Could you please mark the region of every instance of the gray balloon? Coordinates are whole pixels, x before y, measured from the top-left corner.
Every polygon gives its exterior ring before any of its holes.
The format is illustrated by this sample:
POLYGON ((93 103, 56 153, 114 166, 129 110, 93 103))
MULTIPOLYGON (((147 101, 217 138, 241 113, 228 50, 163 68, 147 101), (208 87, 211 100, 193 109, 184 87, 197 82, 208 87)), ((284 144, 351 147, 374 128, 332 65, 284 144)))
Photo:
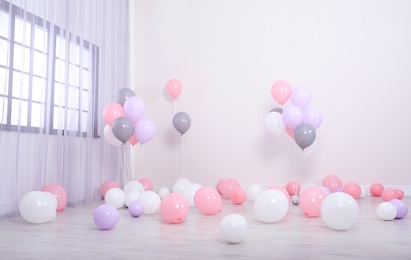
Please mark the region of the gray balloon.
POLYGON ((188 131, 191 125, 191 119, 189 115, 187 113, 183 112, 177 112, 173 118, 173 125, 176 130, 182 135, 188 131))
POLYGON ((134 91, 129 88, 122 88, 118 90, 117 97, 117 103, 121 104, 123 106, 126 100, 130 97, 135 96, 135 95, 134 91))
POLYGON ((134 131, 134 127, 132 121, 127 117, 119 117, 113 121, 112 128, 112 132, 115 137, 119 140, 125 144, 132 136, 134 131))
POLYGON ((274 108, 269 111, 271 112, 277 112, 281 114, 282 114, 283 110, 282 108, 274 108))
POLYGON ((297 126, 294 131, 294 137, 295 141, 299 147, 303 150, 308 147, 315 141, 316 135, 316 131, 314 127, 309 124, 302 124, 298 126, 297 126))

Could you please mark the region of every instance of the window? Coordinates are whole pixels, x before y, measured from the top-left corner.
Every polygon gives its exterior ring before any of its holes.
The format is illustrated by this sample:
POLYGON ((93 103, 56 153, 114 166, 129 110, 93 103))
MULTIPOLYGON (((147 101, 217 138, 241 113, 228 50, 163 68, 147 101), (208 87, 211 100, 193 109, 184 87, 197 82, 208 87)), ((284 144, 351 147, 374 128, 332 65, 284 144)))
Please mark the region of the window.
POLYGON ((42 131, 54 134, 71 132, 83 136, 90 132, 97 138, 97 117, 92 114, 97 112, 97 95, 98 47, 75 35, 17 7, 2 0, 0 11, 0 122, 5 130, 14 131, 37 132, 42 131))

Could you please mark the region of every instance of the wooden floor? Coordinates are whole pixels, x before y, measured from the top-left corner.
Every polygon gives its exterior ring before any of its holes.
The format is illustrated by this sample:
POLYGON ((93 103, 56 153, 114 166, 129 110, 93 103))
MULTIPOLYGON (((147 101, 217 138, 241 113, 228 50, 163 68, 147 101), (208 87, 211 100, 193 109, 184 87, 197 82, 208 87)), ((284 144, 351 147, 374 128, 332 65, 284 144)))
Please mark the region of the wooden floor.
MULTIPOLYGON (((239 206, 228 200, 223 200, 223 211, 216 215, 206 216, 193 207, 186 219, 182 224, 169 224, 162 222, 160 213, 132 218, 126 209, 120 209, 120 221, 113 229, 105 231, 97 229, 93 221, 93 212, 102 201, 74 207, 68 207, 63 211, 58 213, 57 218, 52 222, 44 224, 30 224, 18 216, 0 219, 0 259, 173 259, 397 259, 411 259, 411 217, 409 213, 404 219, 389 221, 379 220, 376 213, 377 206, 382 202, 381 198, 366 197, 359 199, 360 215, 358 223, 348 230, 344 231, 331 230, 320 218, 308 218, 303 215, 299 207, 291 204, 288 215, 281 221, 273 224, 260 223, 253 218, 252 203, 247 202, 239 206), (223 217, 233 213, 242 214, 248 221, 248 234, 242 242, 237 244, 229 244, 223 240, 219 231, 219 224, 223 217)), ((411 208, 411 197, 404 197, 404 201, 411 208)))

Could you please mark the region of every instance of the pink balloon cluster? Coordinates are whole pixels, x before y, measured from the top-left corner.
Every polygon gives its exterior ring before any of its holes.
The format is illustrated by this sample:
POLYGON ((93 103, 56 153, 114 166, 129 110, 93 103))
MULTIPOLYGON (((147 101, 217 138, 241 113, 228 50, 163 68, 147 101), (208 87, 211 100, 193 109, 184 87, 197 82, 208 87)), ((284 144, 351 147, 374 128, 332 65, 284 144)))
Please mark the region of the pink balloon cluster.
POLYGON ((386 188, 385 188, 383 184, 379 183, 373 183, 370 187, 370 191, 371 195, 376 197, 380 197, 384 200, 382 201, 388 202, 394 199, 402 199, 404 196, 404 192, 402 189, 386 188))
POLYGON ((226 178, 228 179, 222 179, 217 183, 216 188, 216 189, 220 195, 221 194, 223 198, 231 199, 232 202, 237 205, 241 205, 242 204, 246 201, 247 197, 247 193, 241 186, 237 180, 230 178, 226 178))
POLYGON ((121 88, 117 94, 117 102, 112 102, 106 105, 103 111, 103 117, 106 124, 104 131, 104 137, 109 143, 115 146, 119 146, 123 143, 128 142, 134 146, 138 143, 143 144, 149 141, 154 137, 156 129, 154 122, 149 119, 143 118, 145 111, 145 102, 139 97, 129 88, 121 88))
POLYGON ((308 107, 312 99, 312 94, 309 88, 305 86, 298 86, 292 89, 290 84, 283 80, 278 80, 272 85, 271 92, 272 97, 282 106, 290 99, 292 103, 281 109, 274 109, 266 116, 265 123, 268 130, 278 137, 285 131, 290 137, 294 139, 298 146, 303 150, 313 144, 316 138, 316 131, 321 125, 323 120, 321 111, 314 107, 308 107))

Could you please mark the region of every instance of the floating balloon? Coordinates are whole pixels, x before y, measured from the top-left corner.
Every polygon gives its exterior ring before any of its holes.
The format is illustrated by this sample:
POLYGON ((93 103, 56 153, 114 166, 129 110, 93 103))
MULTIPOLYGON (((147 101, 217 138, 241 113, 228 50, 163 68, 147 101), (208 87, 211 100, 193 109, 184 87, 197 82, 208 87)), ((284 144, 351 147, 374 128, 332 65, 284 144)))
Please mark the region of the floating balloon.
POLYGON ((124 143, 128 141, 132 136, 134 132, 134 127, 132 122, 129 118, 125 117, 120 117, 116 119, 115 119, 112 125, 112 131, 114 136, 119 140, 124 143))
POLYGON ((52 197, 49 192, 36 191, 32 191, 27 193, 23 196, 19 202, 19 211, 21 216, 28 222, 35 224, 40 224, 52 221, 56 218, 56 207, 55 198, 52 197))
POLYGON ((156 131, 156 127, 154 123, 154 122, 149 119, 145 119, 143 118, 136 122, 135 129, 134 127, 135 134, 141 145, 151 140, 154 136, 156 131))
POLYGON ((282 119, 285 125, 286 126, 291 129, 293 130, 302 123, 303 119, 303 111, 297 106, 293 105, 289 105, 284 108, 282 115, 282 119))
POLYGON ((164 220, 169 223, 172 224, 176 224, 180 223, 184 221, 189 212, 189 208, 190 208, 188 200, 181 194, 179 193, 171 193, 166 196, 165 196, 161 202, 160 209, 161 214, 164 220))
POLYGON ((282 115, 280 113, 276 112, 269 112, 265 117, 265 125, 269 132, 275 136, 279 137, 284 131, 285 129, 285 125, 282 119, 282 115))
POLYGON ((127 99, 124 103, 123 107, 125 115, 133 122, 137 122, 143 115, 145 112, 145 104, 143 100, 140 97, 136 96, 132 96, 127 99))
POLYGON ((181 82, 177 79, 170 79, 168 82, 166 87, 168 92, 172 98, 176 99, 181 93, 182 91, 182 86, 181 82))
POLYGON ((119 103, 122 107, 126 101, 127 100, 131 97, 135 96, 135 95, 134 91, 129 88, 122 88, 118 90, 117 97, 117 103, 119 103))
POLYGON ((225 216, 220 223, 220 232, 223 238, 230 243, 238 243, 244 240, 248 230, 248 227, 246 219, 242 216, 238 214, 231 214, 226 216, 225 216))
POLYGON ((303 119, 302 123, 310 124, 312 126, 316 129, 318 129, 322 123, 323 119, 323 117, 321 111, 316 108, 312 107, 308 107, 310 108, 305 109, 303 113, 303 119))
POLYGON ((133 131, 133 133, 129 140, 128 141, 130 144, 134 146, 135 145, 138 143, 138 140, 135 134, 135 131, 133 131))
POLYGON ((274 112, 276 112, 282 114, 283 110, 283 108, 274 108, 270 110, 269 113, 274 112))
POLYGON ((103 110, 103 116, 105 123, 111 126, 113 124, 114 120, 120 117, 124 116, 123 106, 118 103, 108 103, 103 110))
POLYGON ((104 136, 107 142, 116 147, 118 147, 123 143, 115 137, 112 131, 112 127, 109 125, 105 125, 104 132, 104 136))
POLYGON ((106 230, 112 229, 119 221, 119 213, 117 209, 113 206, 108 204, 102 204, 95 209, 93 216, 93 220, 95 224, 99 229, 106 230))
POLYGON ((326 197, 323 201, 321 207, 321 216, 324 222, 331 228, 337 230, 346 230, 353 226, 358 220, 359 216, 359 207, 357 202, 354 198, 347 194, 342 192, 335 192, 326 197))
POLYGON ((311 125, 307 124, 300 124, 294 131, 294 137, 295 141, 299 147, 303 150, 313 144, 316 138, 316 132, 314 128, 311 125))
POLYGON ((187 113, 183 112, 179 112, 175 114, 173 118, 173 125, 176 130, 182 135, 188 131, 191 125, 191 119, 189 115, 187 113))
POLYGON ((64 188, 61 186, 57 184, 51 184, 46 186, 41 190, 44 192, 49 192, 54 195, 57 200, 57 206, 56 210, 58 211, 62 211, 65 207, 67 203, 67 194, 64 188))
POLYGON ((274 83, 271 88, 271 94, 272 96, 279 104, 284 105, 285 102, 289 99, 291 95, 292 89, 290 85, 287 81, 283 80, 279 80, 275 82, 274 83))
POLYGON ((312 97, 312 96, 311 92, 309 88, 304 86, 296 86, 292 91, 291 96, 291 100, 292 104, 297 106, 303 110, 310 104, 312 97))

